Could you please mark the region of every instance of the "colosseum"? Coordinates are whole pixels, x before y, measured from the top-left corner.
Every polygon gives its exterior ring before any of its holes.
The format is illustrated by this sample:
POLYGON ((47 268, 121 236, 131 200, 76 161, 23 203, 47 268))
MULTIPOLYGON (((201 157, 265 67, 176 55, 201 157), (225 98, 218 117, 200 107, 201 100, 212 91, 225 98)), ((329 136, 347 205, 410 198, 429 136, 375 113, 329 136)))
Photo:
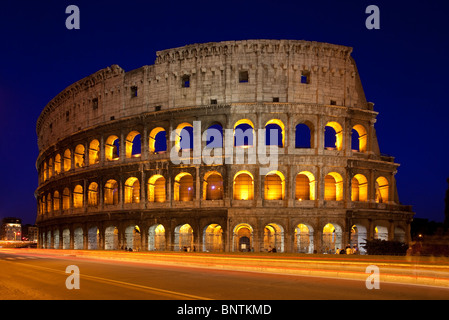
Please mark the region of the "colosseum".
POLYGON ((107 67, 67 87, 46 105, 37 121, 39 155, 36 162, 39 184, 35 194, 38 206, 39 248, 152 251, 253 252, 332 253, 348 244, 358 247, 361 253, 365 239, 410 241, 410 224, 414 215, 411 206, 400 205, 395 178, 398 166, 393 157, 381 153, 375 130, 377 113, 366 99, 359 74, 350 47, 325 43, 294 40, 248 40, 197 44, 157 52, 155 63, 126 72, 117 65, 107 67))

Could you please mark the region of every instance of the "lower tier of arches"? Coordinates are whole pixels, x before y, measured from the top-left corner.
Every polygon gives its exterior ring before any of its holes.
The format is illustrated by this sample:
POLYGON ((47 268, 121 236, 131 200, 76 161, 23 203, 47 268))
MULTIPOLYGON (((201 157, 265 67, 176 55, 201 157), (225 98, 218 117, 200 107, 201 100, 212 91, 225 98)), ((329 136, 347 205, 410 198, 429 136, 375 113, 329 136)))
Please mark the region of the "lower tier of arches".
POLYGON ((366 239, 396 240, 406 243, 410 242, 410 225, 412 214, 374 213, 357 215, 351 212, 342 212, 330 215, 322 214, 314 217, 309 214, 296 214, 289 212, 282 213, 281 208, 275 216, 261 210, 248 209, 240 212, 224 211, 211 212, 207 210, 195 212, 185 212, 181 211, 164 213, 128 212, 82 217, 68 217, 47 222, 39 226, 39 248, 57 249, 102 250, 223 252, 276 252, 299 253, 333 253, 348 246, 363 254, 364 250, 363 245, 366 239))

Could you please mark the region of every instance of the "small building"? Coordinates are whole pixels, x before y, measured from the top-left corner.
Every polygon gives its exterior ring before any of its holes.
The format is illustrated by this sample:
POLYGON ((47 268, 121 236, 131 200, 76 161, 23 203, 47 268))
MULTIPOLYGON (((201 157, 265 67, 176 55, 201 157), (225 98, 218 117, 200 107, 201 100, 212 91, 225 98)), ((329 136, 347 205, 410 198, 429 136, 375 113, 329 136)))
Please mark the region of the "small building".
POLYGON ((22 222, 20 218, 9 217, 3 218, 2 221, 0 232, 0 238, 1 240, 12 241, 21 241, 22 239, 22 222))
POLYGON ((27 224, 22 227, 22 238, 24 241, 37 242, 38 238, 38 227, 30 224, 27 224))

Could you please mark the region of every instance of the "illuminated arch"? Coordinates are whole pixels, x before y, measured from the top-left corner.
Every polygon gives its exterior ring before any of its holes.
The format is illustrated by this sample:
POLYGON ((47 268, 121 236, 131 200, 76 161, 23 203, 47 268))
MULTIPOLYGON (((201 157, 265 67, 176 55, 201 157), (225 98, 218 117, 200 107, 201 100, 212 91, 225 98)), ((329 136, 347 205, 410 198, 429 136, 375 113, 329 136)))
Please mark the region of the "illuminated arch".
POLYGON ((343 247, 342 238, 343 234, 342 229, 339 225, 335 224, 336 225, 329 223, 323 227, 322 236, 322 252, 325 253, 335 253, 337 249, 342 249, 343 247))
POLYGON ((140 183, 138 178, 134 177, 130 177, 125 181, 124 190, 124 203, 127 204, 136 203, 140 203, 140 183))
POLYGON ((209 171, 204 175, 203 186, 203 200, 219 200, 223 199, 223 179, 221 175, 221 174, 216 171, 209 171))
POLYGON ((305 200, 316 200, 316 181, 314 176, 311 172, 307 171, 303 171, 298 173, 296 177, 295 199, 300 201, 305 200))
POLYGON ((99 163, 100 159, 100 144, 98 140, 96 139, 95 139, 91 141, 89 145, 89 165, 91 165, 99 163))
POLYGON ((165 233, 165 229, 163 225, 161 224, 155 224, 149 228, 148 235, 148 250, 151 251, 162 251, 166 249, 165 233))
POLYGON ((167 149, 167 144, 166 131, 164 128, 160 127, 155 127, 157 128, 152 129, 149 135, 149 152, 152 153, 156 153, 165 152, 167 149))
POLYGON ((176 150, 187 149, 193 149, 193 126, 189 123, 185 122, 178 125, 175 131, 176 131, 176 135, 175 144, 176 150))
POLYGON ((237 225, 236 225, 233 230, 233 236, 232 251, 236 252, 240 251, 241 252, 248 252, 252 250, 253 240, 253 230, 252 226, 246 223, 241 223, 237 225))
POLYGON ((234 146, 242 147, 246 147, 253 146, 254 136, 254 124, 248 119, 239 119, 234 125, 234 146), (245 138, 247 139, 245 143, 245 138))
POLYGON ((47 204, 46 202, 47 208, 47 213, 51 213, 53 208, 52 203, 52 197, 51 193, 48 193, 47 197, 46 201, 47 199, 47 204))
POLYGON ((74 156, 74 162, 75 168, 85 167, 85 149, 84 145, 80 144, 78 144, 75 149, 74 156))
POLYGON ((186 172, 182 172, 177 175, 174 180, 174 200, 177 201, 193 201, 194 199, 195 193, 193 181, 193 178, 191 174, 186 172))
POLYGON ((206 130, 206 147, 209 148, 222 148, 223 146, 223 128, 221 124, 217 123, 210 125, 206 130))
POLYGON ((118 160, 120 156, 120 141, 118 137, 114 135, 110 135, 106 140, 105 145, 105 159, 109 161, 118 160))
POLYGON ((244 170, 238 172, 234 175, 233 182, 233 200, 253 200, 254 196, 254 176, 248 171, 244 170))
POLYGON ((366 202, 368 199, 368 182, 365 176, 361 174, 357 174, 352 178, 351 183, 351 201, 357 201, 366 202))
POLYGON ((314 248, 313 229, 310 225, 302 224, 303 223, 299 224, 295 227, 295 244, 294 242, 295 248, 295 252, 304 253, 313 253, 314 248))
POLYGON ((125 228, 125 247, 129 250, 135 251, 133 250, 139 251, 141 248, 141 233, 140 229, 138 225, 131 225, 125 228))
POLYGON ((331 121, 326 124, 325 129, 325 141, 324 145, 326 149, 334 150, 342 150, 343 140, 343 129, 341 125, 337 122, 331 121))
POLYGON ((71 151, 68 149, 66 149, 64 153, 63 166, 64 171, 69 171, 71 168, 71 151))
POLYGON ((70 209, 70 190, 68 188, 64 188, 63 193, 63 210, 67 210, 70 209))
POLYGON ((119 232, 117 227, 113 226, 110 226, 105 229, 105 245, 104 243, 105 250, 115 250, 119 249, 119 232))
POLYGON ((351 229, 350 240, 351 249, 356 247, 358 252, 362 254, 366 253, 366 249, 365 251, 364 246, 366 244, 367 234, 367 230, 365 226, 358 224, 354 224, 351 229))
POLYGON ((95 182, 93 182, 89 184, 88 189, 88 206, 97 206, 98 204, 98 184, 95 182))
POLYGON ((61 173, 62 164, 61 161, 61 155, 59 154, 58 153, 55 157, 54 170, 56 176, 58 174, 61 173))
POLYGON ((276 141, 275 145, 277 145, 280 147, 284 147, 285 145, 285 126, 281 120, 277 119, 271 119, 265 124, 266 134, 266 145, 270 145, 270 139, 271 135, 270 134, 270 130, 274 130, 281 131, 281 137, 278 137, 278 141, 276 141))
POLYGON ((359 125, 355 125, 352 129, 351 138, 351 147, 353 151, 362 152, 366 152, 367 148, 367 132, 364 126, 357 124, 359 125))
POLYGON ((83 206, 84 197, 83 194, 83 187, 80 185, 76 185, 73 192, 73 207, 76 208, 82 208, 83 206))
POLYGON ((53 174, 53 160, 51 157, 48 162, 48 178, 51 178, 53 174))
POLYGON ((59 211, 60 207, 60 195, 58 191, 55 191, 53 195, 53 211, 59 211))
POLYGON ((106 182, 106 183, 104 187, 104 204, 107 205, 116 205, 119 203, 119 199, 118 184, 116 180, 111 179, 106 182))
POLYGON ((126 158, 131 158, 140 157, 141 155, 141 146, 140 133, 136 131, 131 131, 127 136, 125 142, 125 154, 126 158))
POLYGON ((153 175, 148 181, 148 201, 153 202, 165 202, 166 200, 166 178, 161 175, 153 175))
POLYGON ((374 230, 375 234, 374 235, 374 239, 384 240, 388 240, 388 229, 387 227, 378 225, 379 226, 376 226, 374 230))
POLYGON ((340 174, 335 172, 332 172, 325 176, 324 187, 325 194, 324 195, 324 200, 333 201, 342 201, 343 199, 343 180, 340 174))
POLYGON ((185 225, 180 225, 175 228, 175 233, 174 231, 175 238, 175 242, 174 240, 175 246, 175 251, 193 251, 193 231, 192 227, 188 224, 183 224, 185 225))
POLYGON ((47 178, 48 174, 47 162, 44 162, 43 167, 43 181, 46 181, 48 177, 47 178))
POLYGON ((285 195, 285 178, 283 174, 279 171, 271 171, 265 176, 264 185, 264 200, 283 200, 285 195))
POLYGON ((389 185, 388 181, 385 177, 381 176, 376 179, 375 186, 375 201, 378 203, 387 203, 389 200, 389 185))
POLYGON ((218 224, 211 224, 207 226, 206 226, 203 231, 203 252, 220 252, 224 251, 223 231, 222 227, 218 224))
POLYGON ((282 226, 278 224, 274 223, 270 223, 264 226, 264 250, 270 252, 283 252, 284 250, 284 230, 282 226))

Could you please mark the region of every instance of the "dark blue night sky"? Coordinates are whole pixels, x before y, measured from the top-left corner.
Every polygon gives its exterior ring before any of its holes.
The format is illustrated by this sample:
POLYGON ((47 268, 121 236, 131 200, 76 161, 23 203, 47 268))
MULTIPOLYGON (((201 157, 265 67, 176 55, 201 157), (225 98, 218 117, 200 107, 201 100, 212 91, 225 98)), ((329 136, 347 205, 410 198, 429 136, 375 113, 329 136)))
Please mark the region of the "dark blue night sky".
POLYGON ((0 8, 0 29, 2 49, 0 55, 0 156, 1 170, 0 197, 0 218, 7 216, 22 217, 24 223, 34 223, 36 212, 34 192, 37 187, 37 174, 35 163, 38 153, 35 127, 37 118, 46 104, 62 90, 74 82, 112 64, 118 64, 127 71, 154 63, 156 51, 195 43, 250 39, 292 39, 325 42, 350 46, 354 48, 352 55, 356 61, 367 98, 379 113, 376 129, 382 153, 393 155, 400 166, 396 178, 401 203, 412 205, 417 217, 440 221, 444 220, 444 200, 449 174, 449 28, 448 23, 449 1, 281 1, 140 1, 64 1, 60 0, 26 1, 2 1, 0 8), (66 7, 72 4, 79 6, 81 22, 79 30, 69 30, 65 28, 66 7), (365 26, 366 6, 376 4, 380 10, 380 30, 368 30, 365 26))

